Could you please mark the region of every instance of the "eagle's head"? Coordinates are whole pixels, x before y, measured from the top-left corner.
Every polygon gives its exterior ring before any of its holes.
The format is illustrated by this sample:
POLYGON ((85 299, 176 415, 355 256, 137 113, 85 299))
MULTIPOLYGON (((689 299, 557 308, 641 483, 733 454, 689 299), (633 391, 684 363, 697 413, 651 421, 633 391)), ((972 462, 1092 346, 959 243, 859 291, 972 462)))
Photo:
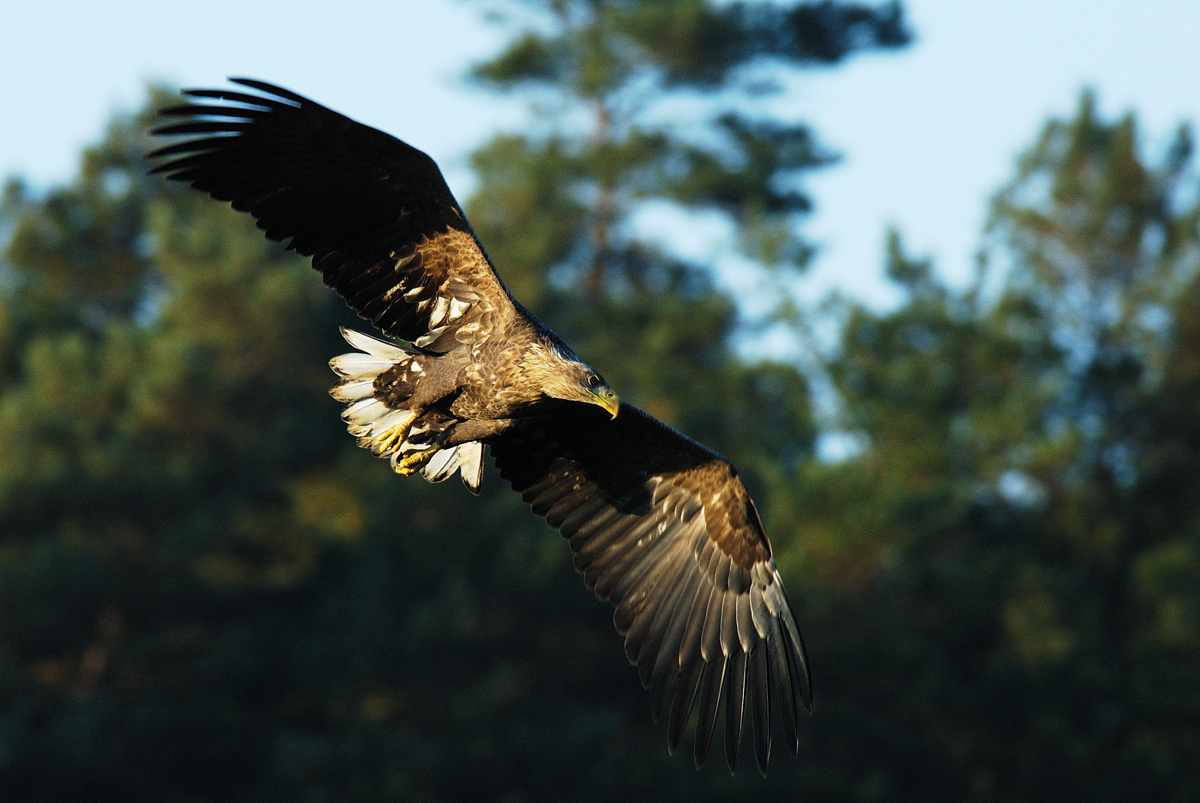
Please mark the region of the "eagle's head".
POLYGON ((581 382, 584 393, 583 401, 593 403, 602 407, 610 413, 615 420, 619 411, 620 402, 618 396, 598 373, 588 368, 581 382))
POLYGON ((615 419, 619 411, 620 402, 618 397, 599 373, 586 364, 576 360, 562 360, 551 382, 546 383, 544 390, 549 397, 597 405, 607 410, 615 419))

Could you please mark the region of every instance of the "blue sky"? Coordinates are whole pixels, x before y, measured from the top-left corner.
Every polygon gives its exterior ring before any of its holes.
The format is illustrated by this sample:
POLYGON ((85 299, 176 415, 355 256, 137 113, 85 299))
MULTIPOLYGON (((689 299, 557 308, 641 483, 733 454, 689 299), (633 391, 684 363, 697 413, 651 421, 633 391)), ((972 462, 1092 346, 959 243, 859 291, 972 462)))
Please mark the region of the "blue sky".
MULTIPOLYGON (((812 123, 826 144, 844 154, 842 163, 808 180, 818 208, 804 229, 823 249, 804 285, 804 295, 814 299, 834 287, 878 305, 894 299, 881 276, 882 243, 886 226, 897 225, 913 253, 932 255, 940 271, 956 284, 968 279, 990 196, 1011 174, 1015 156, 1032 142, 1046 116, 1071 114, 1083 86, 1096 87, 1105 114, 1137 110, 1148 150, 1156 154, 1179 121, 1200 121, 1200 3, 1173 0, 1013 0, 990 2, 911 0, 906 5, 918 40, 906 53, 861 57, 843 67, 806 73, 775 106, 812 123)), ((207 0, 203 5, 144 0, 7 0, 0 9, 0 108, 6 110, 0 132, 0 175, 22 174, 37 185, 61 182, 72 176, 80 147, 95 140, 112 111, 139 105, 146 80, 163 80, 184 85, 219 86, 227 75, 249 75, 280 83, 413 143, 435 157, 460 195, 471 186, 466 154, 500 128, 517 126, 524 117, 520 105, 474 91, 460 79, 466 66, 495 52, 505 39, 502 29, 483 22, 480 4, 455 0, 207 0)))

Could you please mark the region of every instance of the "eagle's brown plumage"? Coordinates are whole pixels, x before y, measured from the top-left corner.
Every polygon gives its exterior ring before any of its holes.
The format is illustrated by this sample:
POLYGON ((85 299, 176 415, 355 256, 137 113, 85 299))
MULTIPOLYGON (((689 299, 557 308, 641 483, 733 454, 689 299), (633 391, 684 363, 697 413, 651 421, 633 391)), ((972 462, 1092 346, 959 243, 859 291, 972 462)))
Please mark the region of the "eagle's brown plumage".
POLYGON ((771 741, 771 710, 777 708, 788 748, 797 753, 799 707, 811 709, 811 690, 804 648, 754 504, 730 462, 630 405, 621 406, 601 378, 507 292, 431 158, 412 147, 284 89, 250 79, 232 79, 263 94, 218 90, 189 90, 200 102, 164 109, 162 114, 182 119, 155 129, 157 135, 186 137, 150 154, 163 161, 153 169, 250 213, 269 237, 304 255, 353 309, 403 345, 343 330, 356 351, 333 358, 331 365, 342 378, 331 393, 349 405, 342 416, 361 445, 390 460, 399 473, 419 471, 435 482, 458 473, 474 492, 480 487, 483 445, 489 445, 501 474, 533 509, 568 538, 587 585, 616 606, 615 623, 651 697, 654 716, 667 715, 669 748, 673 751, 694 708, 697 712, 695 755, 698 765, 707 753, 719 713, 724 710, 726 758, 735 768, 748 707, 758 768, 765 774, 771 741))

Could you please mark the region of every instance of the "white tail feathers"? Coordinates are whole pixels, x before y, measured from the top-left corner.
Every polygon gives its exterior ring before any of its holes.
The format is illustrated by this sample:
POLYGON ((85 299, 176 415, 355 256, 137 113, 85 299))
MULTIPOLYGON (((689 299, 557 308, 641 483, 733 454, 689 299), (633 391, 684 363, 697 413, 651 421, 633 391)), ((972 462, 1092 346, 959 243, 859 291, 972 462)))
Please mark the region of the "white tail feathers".
POLYGON ((359 352, 353 352, 336 356, 330 360, 330 366, 339 376, 349 379, 368 379, 372 380, 381 373, 390 368, 398 362, 359 352))
MULTIPOLYGON (((360 447, 369 449, 377 456, 389 459, 393 470, 403 474, 413 473, 419 465, 421 472, 430 482, 441 482, 460 470, 464 485, 474 493, 479 493, 483 469, 483 448, 481 443, 473 442, 440 449, 426 438, 416 438, 423 443, 410 443, 410 437, 424 435, 429 429, 428 422, 418 420, 421 411, 393 408, 375 396, 374 382, 379 375, 413 359, 417 353, 345 327, 340 331, 348 343, 361 351, 339 355, 330 360, 330 366, 342 379, 330 391, 333 398, 348 404, 341 416, 360 447)), ((420 365, 413 364, 413 373, 420 374, 420 365)))
POLYGON ((422 470, 423 475, 429 482, 442 482, 460 470, 463 483, 474 495, 479 493, 483 470, 483 445, 478 442, 471 442, 438 451, 429 461, 422 470))
POLYGON ((357 401, 371 395, 373 391, 374 377, 362 379, 348 380, 339 383, 330 390, 330 395, 336 400, 349 403, 357 401))
POLYGON ((360 332, 341 327, 339 329, 342 335, 351 346, 369 354, 396 363, 401 361, 412 352, 399 346, 360 332))

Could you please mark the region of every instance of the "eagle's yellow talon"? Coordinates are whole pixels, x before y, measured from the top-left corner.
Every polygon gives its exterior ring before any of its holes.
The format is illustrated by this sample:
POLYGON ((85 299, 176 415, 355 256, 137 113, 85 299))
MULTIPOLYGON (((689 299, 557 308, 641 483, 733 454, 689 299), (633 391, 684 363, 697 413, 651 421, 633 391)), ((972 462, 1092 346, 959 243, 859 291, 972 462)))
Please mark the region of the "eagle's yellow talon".
POLYGON ((424 467, 438 450, 437 448, 433 448, 418 452, 415 452, 404 457, 396 463, 394 469, 396 473, 405 476, 411 475, 424 467))
POLYGON ((379 453, 385 453, 398 449, 407 435, 412 423, 410 421, 408 425, 393 427, 377 439, 379 453))

